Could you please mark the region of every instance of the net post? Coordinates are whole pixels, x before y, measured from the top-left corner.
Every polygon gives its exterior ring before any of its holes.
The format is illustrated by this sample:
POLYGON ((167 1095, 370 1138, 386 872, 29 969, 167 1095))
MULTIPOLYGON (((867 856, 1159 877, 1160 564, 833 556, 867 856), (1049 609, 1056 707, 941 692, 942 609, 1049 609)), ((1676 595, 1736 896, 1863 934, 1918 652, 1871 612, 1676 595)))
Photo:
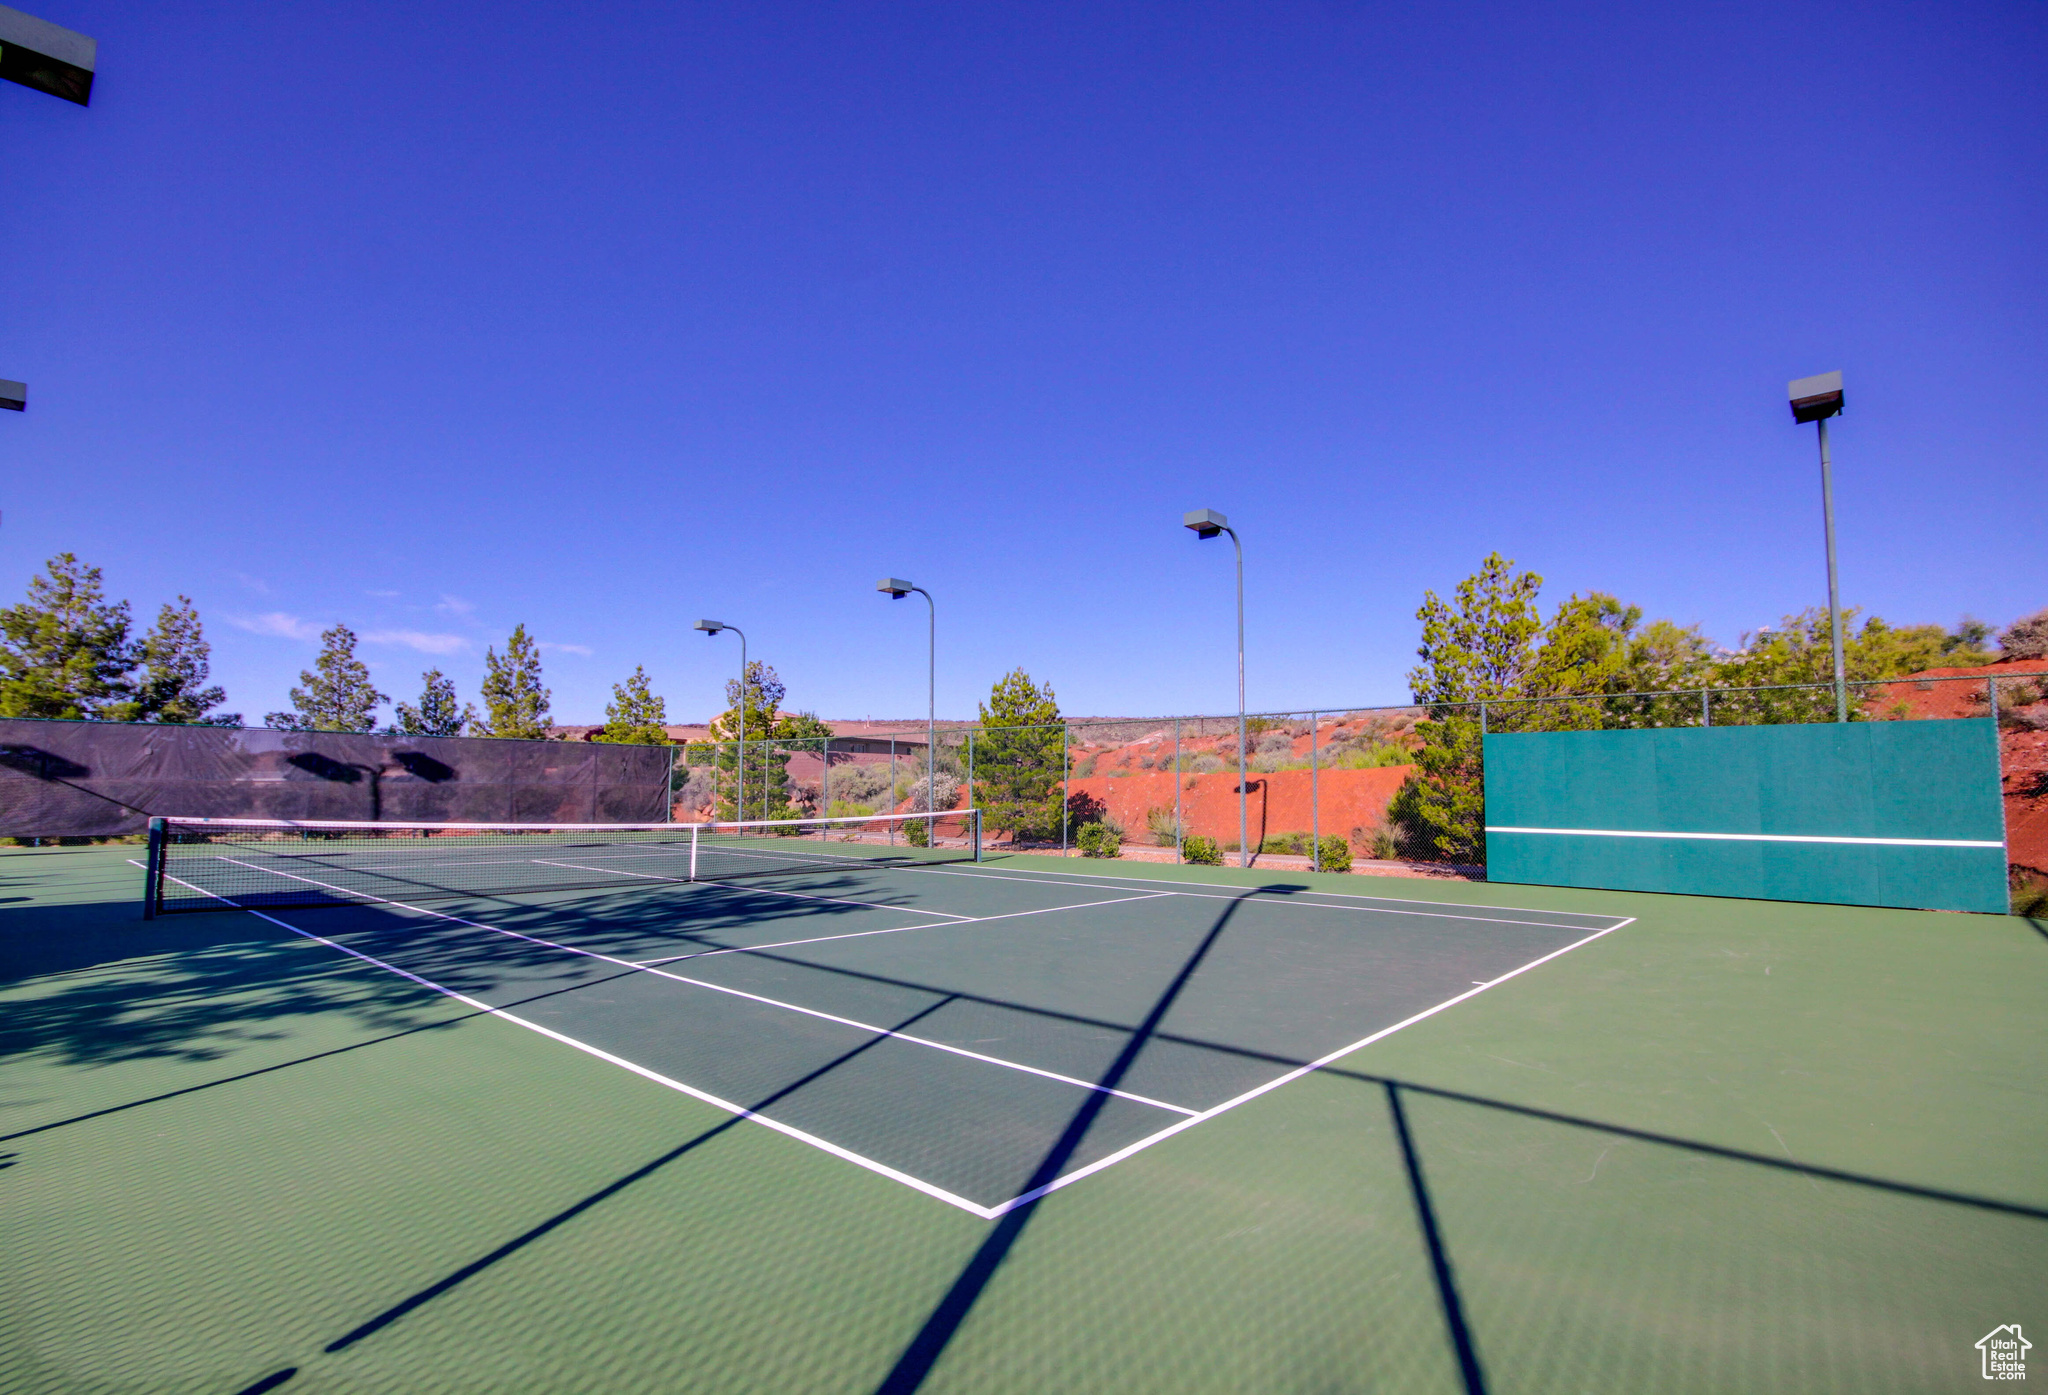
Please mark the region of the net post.
POLYGON ((983 860, 982 847, 982 810, 975 806, 971 811, 971 833, 973 852, 973 860, 978 863, 983 860))
POLYGON ((155 919, 160 904, 163 873, 163 845, 165 833, 165 819, 152 816, 148 821, 148 833, 143 920, 155 919))
POLYGON ((694 883, 698 878, 698 851, 703 828, 703 824, 696 824, 691 827, 688 880, 694 883))

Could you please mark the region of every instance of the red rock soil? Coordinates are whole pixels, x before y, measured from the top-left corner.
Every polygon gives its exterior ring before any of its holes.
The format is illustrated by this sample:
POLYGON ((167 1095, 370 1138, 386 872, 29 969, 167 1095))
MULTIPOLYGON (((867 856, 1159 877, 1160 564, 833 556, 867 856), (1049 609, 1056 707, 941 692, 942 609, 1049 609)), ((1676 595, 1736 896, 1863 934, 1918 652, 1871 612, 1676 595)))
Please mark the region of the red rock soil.
MULTIPOLYGON (((2013 719, 2000 725, 2000 743, 2009 861, 2016 867, 2048 880, 2048 700, 2019 706, 2012 701, 2020 684, 2001 683, 2001 714, 2013 719)), ((2048 661, 2034 659, 1969 668, 1931 669, 1884 686, 1883 708, 1912 719, 1946 719, 1988 716, 1987 679, 2042 675, 2042 683, 2026 686, 2048 687, 2048 661), (1956 677, 1979 681, 1931 681, 1956 677)))

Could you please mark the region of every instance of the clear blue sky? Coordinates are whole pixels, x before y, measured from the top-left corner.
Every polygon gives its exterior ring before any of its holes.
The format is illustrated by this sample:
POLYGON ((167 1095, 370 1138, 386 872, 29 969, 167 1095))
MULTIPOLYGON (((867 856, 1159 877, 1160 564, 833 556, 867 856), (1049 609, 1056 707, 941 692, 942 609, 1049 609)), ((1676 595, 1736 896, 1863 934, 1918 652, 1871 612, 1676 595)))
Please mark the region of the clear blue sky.
POLYGON ((232 704, 253 718, 280 705, 323 623, 347 620, 386 691, 409 698, 432 662, 474 697, 484 648, 524 620, 543 641, 558 720, 600 720, 610 684, 644 662, 679 720, 709 713, 737 646, 689 632, 700 615, 740 624, 801 705, 831 716, 922 714, 923 603, 877 597, 876 576, 909 576, 940 598, 940 713, 961 716, 1012 665, 1052 681, 1073 714, 1231 710, 1231 559, 1177 526, 1186 508, 1222 509, 1247 538, 1250 700, 1254 708, 1403 701, 1423 588, 1446 590, 1494 548, 1547 576, 1546 599, 1600 587, 1723 639, 1825 598, 1814 438, 1784 407, 1787 378, 1842 368, 1850 401, 1835 440, 1844 599, 1900 622, 2010 619, 2048 603, 2041 525, 2048 484, 2048 12, 2039 3, 1610 5, 197 4, 16 0, 101 42, 93 107, 0 88, 0 376, 30 381, 29 412, 0 421, 0 594, 11 600, 50 553, 75 549, 145 616, 179 590, 198 600, 232 704))

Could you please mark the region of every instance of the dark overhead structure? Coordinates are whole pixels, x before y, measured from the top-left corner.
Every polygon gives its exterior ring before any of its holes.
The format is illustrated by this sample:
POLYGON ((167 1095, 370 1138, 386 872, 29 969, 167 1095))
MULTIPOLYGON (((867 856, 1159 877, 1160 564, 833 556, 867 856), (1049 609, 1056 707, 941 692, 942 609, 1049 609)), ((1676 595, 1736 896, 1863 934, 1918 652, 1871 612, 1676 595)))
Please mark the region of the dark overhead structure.
POLYGON ((96 62, 97 41, 5 6, 0 6, 0 77, 82 105, 89 103, 96 62))
POLYGON ((1791 409, 1796 423, 1816 422, 1843 413, 1843 374, 1837 371, 1791 381, 1787 387, 1791 409))
POLYGON ((0 408, 18 411, 25 410, 27 388, 24 383, 0 379, 0 408))

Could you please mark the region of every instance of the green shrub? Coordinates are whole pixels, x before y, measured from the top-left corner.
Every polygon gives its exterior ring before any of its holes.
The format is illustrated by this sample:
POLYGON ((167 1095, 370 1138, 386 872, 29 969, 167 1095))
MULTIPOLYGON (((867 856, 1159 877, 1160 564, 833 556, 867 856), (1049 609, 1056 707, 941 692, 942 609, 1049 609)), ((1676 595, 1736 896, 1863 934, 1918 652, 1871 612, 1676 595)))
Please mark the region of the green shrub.
POLYGON ((1374 744, 1361 748, 1355 747, 1342 752, 1328 762, 1329 768, 1348 769, 1365 769, 1414 764, 1415 754, 1406 747, 1390 744, 1374 744))
POLYGON ((2038 919, 2048 919, 2048 883, 2036 880, 2016 867, 2011 876, 2011 907, 2013 915, 2038 919))
POLYGON ((1368 836, 1369 857, 1374 860, 1385 861, 1397 860, 1400 856, 1400 849, 1393 833, 1384 823, 1373 826, 1368 836))
POLYGON ((1324 872, 1347 872, 1351 869, 1352 855, 1348 840, 1332 834, 1320 840, 1315 861, 1315 869, 1324 872))
POLYGON ((877 810, 873 804, 859 803, 843 799, 833 799, 829 806, 829 816, 834 817, 861 817, 874 814, 877 810))
POLYGON ((902 825, 905 833, 906 841, 912 846, 922 848, 930 846, 930 820, 924 819, 906 820, 902 825))
POLYGON ((1174 810, 1163 806, 1159 806, 1146 811, 1146 825, 1155 845, 1169 847, 1175 845, 1177 832, 1174 810))
POLYGON ((1098 858, 1114 858, 1120 855, 1121 837, 1118 831, 1101 822, 1092 822, 1082 825, 1076 838, 1076 844, 1084 856, 1098 858))
POLYGON ((1203 836, 1190 834, 1185 836, 1182 843, 1184 861, 1193 864, 1217 866, 1222 862, 1221 850, 1215 841, 1203 836))

